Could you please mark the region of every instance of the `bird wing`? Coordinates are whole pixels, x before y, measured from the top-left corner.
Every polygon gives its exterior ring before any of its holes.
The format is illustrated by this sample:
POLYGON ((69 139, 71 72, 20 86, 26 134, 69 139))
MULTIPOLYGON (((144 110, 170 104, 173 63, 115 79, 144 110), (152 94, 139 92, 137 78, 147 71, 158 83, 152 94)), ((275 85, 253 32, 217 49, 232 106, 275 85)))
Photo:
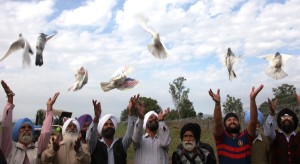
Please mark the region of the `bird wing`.
POLYGON ((146 17, 145 17, 141 15, 137 16, 137 17, 139 21, 140 26, 146 31, 148 32, 153 36, 154 36, 158 33, 156 32, 151 28, 148 26, 147 22, 148 22, 146 17))
POLYGON ((126 76, 134 70, 134 68, 130 66, 124 66, 120 67, 117 71, 116 70, 112 76, 111 81, 115 81, 122 78, 122 77, 126 76))
POLYGON ((286 54, 281 54, 282 60, 282 66, 284 66, 286 64, 287 60, 291 59, 294 57, 292 55, 286 54))
POLYGON ((130 89, 136 86, 137 84, 138 86, 139 81, 136 80, 131 78, 126 78, 120 87, 117 88, 117 89, 122 91, 130 89))
POLYGON ((4 59, 14 52, 19 50, 22 49, 22 46, 19 40, 18 40, 14 42, 10 45, 10 46, 8 50, 4 56, 0 59, 0 61, 4 60, 4 59))
POLYGON ((116 88, 116 87, 113 82, 101 82, 100 85, 103 91, 106 92, 116 88))
POLYGON ((54 31, 54 34, 48 37, 47 36, 46 42, 56 35, 57 33, 57 31, 54 31))

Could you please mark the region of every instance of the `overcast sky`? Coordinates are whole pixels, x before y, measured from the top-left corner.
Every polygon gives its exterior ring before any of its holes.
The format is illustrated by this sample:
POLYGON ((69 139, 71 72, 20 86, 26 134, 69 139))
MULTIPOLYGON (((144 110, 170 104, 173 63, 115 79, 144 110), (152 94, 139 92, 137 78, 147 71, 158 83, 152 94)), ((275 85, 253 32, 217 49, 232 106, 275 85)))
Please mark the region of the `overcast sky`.
MULTIPOLYGON (((102 115, 112 113, 119 118, 121 111, 125 109, 131 96, 138 93, 145 97, 150 97, 157 100, 159 105, 164 109, 168 107, 174 108, 171 96, 169 92, 169 84, 179 76, 183 76, 187 79, 184 85, 190 89, 189 98, 193 103, 197 113, 213 114, 214 103, 208 94, 210 87, 214 92, 220 87, 222 102, 224 102, 227 94, 241 99, 244 108, 249 107, 249 96, 252 85, 257 87, 261 84, 266 85, 257 98, 258 105, 273 97, 272 89, 284 83, 294 85, 300 94, 300 59, 299 55, 300 45, 300 0, 228 0, 224 1, 216 0, 115 0, 33 0, 20 1, 8 0, 0 0, 0 56, 4 55, 11 43, 18 39, 19 32, 29 41, 35 52, 36 40, 40 32, 51 34, 55 31, 59 33, 47 43, 44 52, 44 65, 40 67, 34 65, 35 55, 31 56, 32 66, 26 69, 22 69, 22 50, 12 54, 0 63, 0 78, 5 80, 16 94, 15 99, 14 119, 25 117, 35 118, 36 110, 46 107, 46 100, 59 90, 60 94, 53 108, 72 111, 74 118, 86 113, 93 115, 92 99, 96 99, 102 103, 102 115), (139 81, 139 85, 128 91, 113 90, 109 92, 103 92, 100 86, 100 82, 109 81, 113 73, 124 64, 136 68, 129 76, 139 81), (148 24, 160 34, 161 40, 166 47, 169 56, 163 60, 156 58, 149 53, 147 46, 152 41, 150 35, 140 27, 135 15, 143 15, 148 18, 148 24), (295 56, 282 68, 289 76, 280 80, 275 80, 267 76, 264 71, 269 66, 268 62, 258 57, 268 54, 274 54, 278 52, 295 56), (68 92, 68 88, 73 84, 75 71, 82 66, 88 69, 89 75, 88 83, 80 90, 76 92, 68 92), (222 64, 228 47, 241 59, 233 66, 237 76, 233 81, 229 81, 227 68, 222 64)), ((6 101, 5 93, 1 88, 0 93, 0 106, 4 106, 6 101)))

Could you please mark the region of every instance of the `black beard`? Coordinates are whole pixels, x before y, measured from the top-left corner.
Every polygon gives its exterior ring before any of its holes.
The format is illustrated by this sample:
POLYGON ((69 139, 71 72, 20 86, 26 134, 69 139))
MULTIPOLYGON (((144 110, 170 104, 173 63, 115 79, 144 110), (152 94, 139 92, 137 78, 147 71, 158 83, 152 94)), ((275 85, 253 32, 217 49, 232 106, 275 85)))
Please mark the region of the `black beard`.
POLYGON ((294 124, 290 122, 290 124, 286 124, 282 125, 281 126, 282 131, 286 133, 287 134, 291 133, 294 129, 294 124))
POLYGON ((235 126, 237 127, 231 128, 229 124, 228 128, 226 125, 225 128, 226 132, 230 134, 233 133, 240 133, 240 125, 235 126))
POLYGON ((151 121, 153 122, 148 122, 147 124, 147 128, 151 129, 149 130, 153 132, 157 131, 157 130, 159 126, 159 125, 157 121, 151 121))
POLYGON ((115 133, 115 129, 113 128, 106 128, 108 129, 103 129, 102 132, 102 136, 105 138, 112 139, 113 138, 115 133))

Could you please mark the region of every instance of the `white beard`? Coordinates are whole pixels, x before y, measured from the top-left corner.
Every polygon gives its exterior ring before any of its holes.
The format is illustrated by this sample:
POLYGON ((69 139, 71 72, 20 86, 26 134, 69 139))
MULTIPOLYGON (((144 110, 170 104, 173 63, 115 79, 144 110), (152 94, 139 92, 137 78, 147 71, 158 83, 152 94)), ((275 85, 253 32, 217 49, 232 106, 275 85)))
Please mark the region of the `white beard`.
POLYGON ((182 144, 184 149, 190 152, 190 151, 194 150, 194 149, 196 146, 196 142, 194 141, 183 141, 182 144))
POLYGON ((75 145, 75 141, 76 141, 78 137, 78 133, 71 132, 67 132, 63 135, 63 139, 64 143, 73 145, 74 143, 75 145))
POLYGON ((20 134, 19 135, 18 141, 22 143, 27 144, 31 142, 32 140, 32 134, 30 133, 26 133, 28 132, 20 134))

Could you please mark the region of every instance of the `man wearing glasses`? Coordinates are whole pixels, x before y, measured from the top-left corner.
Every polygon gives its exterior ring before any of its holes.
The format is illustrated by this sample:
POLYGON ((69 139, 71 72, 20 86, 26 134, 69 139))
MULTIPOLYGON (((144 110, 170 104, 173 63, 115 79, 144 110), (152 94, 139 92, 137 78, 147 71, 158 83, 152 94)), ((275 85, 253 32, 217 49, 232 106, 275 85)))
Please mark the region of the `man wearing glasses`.
POLYGON ((265 134, 270 140, 271 145, 270 146, 271 154, 271 158, 272 164, 300 163, 300 133, 296 131, 298 124, 298 119, 296 115, 291 109, 285 108, 280 111, 277 116, 277 124, 280 130, 275 130, 275 110, 277 107, 277 100, 273 101, 269 99, 268 100, 270 111, 269 115, 266 121, 265 128, 265 134))

